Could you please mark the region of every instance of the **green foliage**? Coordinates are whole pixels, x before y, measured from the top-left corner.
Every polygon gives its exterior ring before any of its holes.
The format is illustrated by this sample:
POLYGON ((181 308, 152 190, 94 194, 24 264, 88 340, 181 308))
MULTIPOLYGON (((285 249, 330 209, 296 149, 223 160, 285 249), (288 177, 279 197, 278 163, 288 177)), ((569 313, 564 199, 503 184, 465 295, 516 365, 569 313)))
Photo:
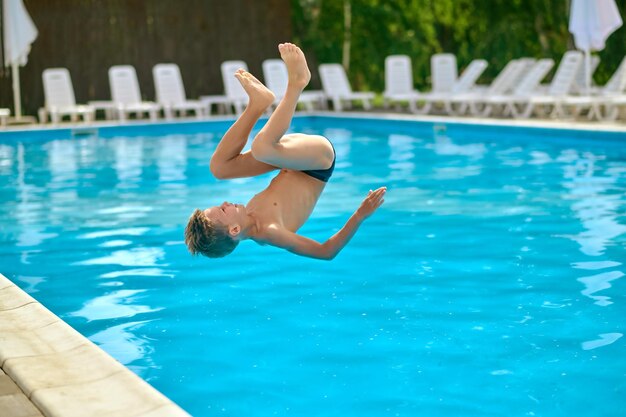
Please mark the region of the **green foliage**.
MULTIPOLYGON (((481 82, 489 82, 509 60, 521 57, 551 57, 558 63, 564 51, 575 48, 568 30, 568 23, 570 2, 566 0, 292 0, 292 22, 294 41, 302 45, 308 56, 312 56, 312 64, 342 61, 342 48, 344 28, 344 1, 350 1, 352 10, 351 47, 349 75, 354 87, 382 91, 384 87, 384 58, 392 54, 405 54, 412 57, 416 88, 427 90, 430 85, 430 56, 440 52, 450 52, 456 55, 461 70, 476 58, 483 58, 490 62, 481 82)), ((603 84, 617 67, 626 52, 626 29, 621 28, 608 39, 606 48, 599 53, 601 63, 595 75, 596 82, 603 84)))

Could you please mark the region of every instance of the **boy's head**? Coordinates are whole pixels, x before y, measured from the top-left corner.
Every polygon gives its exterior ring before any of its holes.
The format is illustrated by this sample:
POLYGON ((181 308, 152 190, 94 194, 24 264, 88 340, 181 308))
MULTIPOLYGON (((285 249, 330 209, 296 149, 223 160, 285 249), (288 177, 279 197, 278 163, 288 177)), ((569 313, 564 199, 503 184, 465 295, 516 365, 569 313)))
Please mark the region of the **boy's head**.
POLYGON ((185 242, 191 254, 196 256, 198 253, 211 258, 217 258, 225 256, 232 252, 240 241, 232 237, 232 229, 226 225, 220 224, 220 220, 212 220, 203 211, 196 209, 191 216, 185 230, 185 242))

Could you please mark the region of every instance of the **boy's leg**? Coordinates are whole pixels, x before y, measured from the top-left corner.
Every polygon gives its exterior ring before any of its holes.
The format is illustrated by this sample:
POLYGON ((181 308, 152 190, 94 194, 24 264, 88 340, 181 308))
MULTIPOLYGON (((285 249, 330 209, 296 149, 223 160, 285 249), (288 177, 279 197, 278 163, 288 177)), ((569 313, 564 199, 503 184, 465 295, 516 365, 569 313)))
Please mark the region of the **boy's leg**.
MULTIPOLYGON (((221 139, 211 159, 211 170, 219 170, 223 167, 232 163, 232 161, 240 155, 255 124, 273 102, 275 98, 274 94, 266 88, 258 89, 251 85, 247 90, 249 97, 248 105, 242 113, 221 139)), ((244 83, 243 79, 247 74, 242 68, 235 73, 235 77, 244 83)))
POLYGON ((299 170, 325 169, 330 167, 335 156, 330 142, 322 136, 312 135, 284 135, 289 127, 298 102, 299 96, 310 80, 310 73, 303 52, 294 44, 280 44, 279 49, 281 56, 287 67, 289 79, 286 93, 266 124, 256 136, 252 145, 253 156, 258 160, 278 167, 299 170))

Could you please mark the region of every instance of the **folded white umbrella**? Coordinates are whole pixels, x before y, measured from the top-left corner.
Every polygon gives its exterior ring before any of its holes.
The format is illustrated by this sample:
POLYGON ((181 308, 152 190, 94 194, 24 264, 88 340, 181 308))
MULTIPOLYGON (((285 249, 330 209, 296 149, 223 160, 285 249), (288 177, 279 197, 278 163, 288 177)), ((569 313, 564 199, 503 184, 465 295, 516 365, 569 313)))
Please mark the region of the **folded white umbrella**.
POLYGON ((30 46, 37 37, 38 33, 24 5, 22 0, 3 0, 3 19, 4 55, 4 65, 12 68, 13 89, 15 110, 16 119, 20 119, 22 115, 21 108, 21 98, 19 76, 19 71, 18 67, 26 65, 28 55, 30 51, 30 46))
POLYGON ((590 51, 604 49, 606 39, 616 30, 622 26, 622 19, 614 0, 572 0, 570 14, 569 31, 573 34, 576 47, 585 52, 585 65, 586 85, 587 93, 590 89, 591 80, 590 61, 590 51))

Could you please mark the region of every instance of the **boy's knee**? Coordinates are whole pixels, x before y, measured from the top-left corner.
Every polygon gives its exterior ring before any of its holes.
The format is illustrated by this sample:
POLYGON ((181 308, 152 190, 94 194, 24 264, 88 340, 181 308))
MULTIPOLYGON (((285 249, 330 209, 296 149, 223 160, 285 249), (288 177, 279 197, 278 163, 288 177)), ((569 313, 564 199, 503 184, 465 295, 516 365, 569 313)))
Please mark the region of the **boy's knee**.
POLYGON ((260 133, 255 139, 252 144, 251 149, 252 156, 257 160, 261 162, 265 162, 269 159, 272 152, 271 145, 267 144, 260 140, 258 140, 260 133))

